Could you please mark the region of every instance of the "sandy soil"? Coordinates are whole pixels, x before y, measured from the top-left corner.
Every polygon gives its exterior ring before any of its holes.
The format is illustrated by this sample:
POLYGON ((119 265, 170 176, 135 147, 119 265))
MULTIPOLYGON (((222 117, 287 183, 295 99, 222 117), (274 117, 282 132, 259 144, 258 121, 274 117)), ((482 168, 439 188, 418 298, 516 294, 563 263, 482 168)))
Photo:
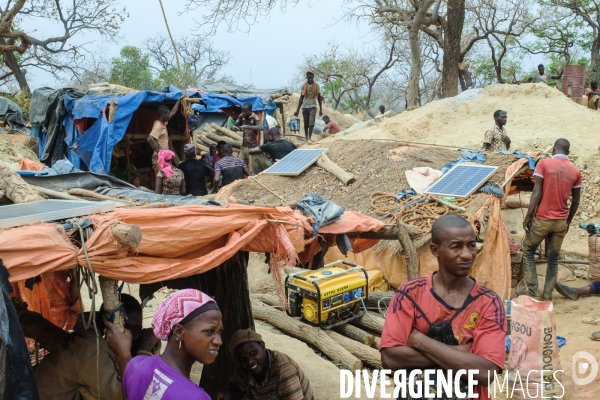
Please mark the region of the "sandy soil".
POLYGON ((39 162, 37 155, 29 148, 24 145, 29 137, 19 134, 0 134, 0 162, 13 170, 18 170, 19 164, 10 158, 13 157, 24 157, 34 161, 39 162))

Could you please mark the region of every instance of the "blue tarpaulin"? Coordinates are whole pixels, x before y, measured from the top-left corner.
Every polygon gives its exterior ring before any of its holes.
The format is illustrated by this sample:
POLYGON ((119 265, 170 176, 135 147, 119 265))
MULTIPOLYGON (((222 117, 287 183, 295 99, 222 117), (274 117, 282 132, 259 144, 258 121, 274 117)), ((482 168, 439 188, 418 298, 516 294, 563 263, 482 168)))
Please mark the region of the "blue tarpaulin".
POLYGON ((518 160, 522 158, 524 158, 528 159, 528 163, 531 170, 535 170, 536 164, 536 162, 534 158, 529 155, 525 153, 521 153, 519 150, 515 150, 512 152, 513 153, 503 150, 499 152, 506 155, 511 154, 515 154, 517 159, 518 160))
MULTIPOLYGON (((67 155, 68 159, 77 169, 90 171, 103 174, 109 173, 113 148, 124 136, 134 113, 144 103, 159 103, 178 100, 184 92, 174 87, 170 87, 168 92, 141 91, 118 96, 98 95, 88 95, 78 98, 67 92, 64 99, 64 105, 66 113, 63 123, 65 130, 65 141, 69 149, 67 155), (96 118, 93 124, 83 135, 74 124, 74 121, 82 118, 96 118), (113 120, 109 122, 104 114, 111 98, 118 104, 113 120)), ((202 113, 222 113, 221 109, 235 105, 241 106, 246 101, 252 102, 255 111, 265 111, 271 115, 276 105, 271 102, 265 106, 261 97, 235 98, 226 95, 201 93, 195 90, 187 90, 188 96, 200 96, 207 105, 194 104, 192 108, 202 113)))
POLYGON ((486 161, 486 157, 485 153, 481 152, 462 150, 461 152, 461 156, 443 166, 440 170, 444 175, 447 172, 458 163, 465 162, 475 162, 482 163, 486 161))

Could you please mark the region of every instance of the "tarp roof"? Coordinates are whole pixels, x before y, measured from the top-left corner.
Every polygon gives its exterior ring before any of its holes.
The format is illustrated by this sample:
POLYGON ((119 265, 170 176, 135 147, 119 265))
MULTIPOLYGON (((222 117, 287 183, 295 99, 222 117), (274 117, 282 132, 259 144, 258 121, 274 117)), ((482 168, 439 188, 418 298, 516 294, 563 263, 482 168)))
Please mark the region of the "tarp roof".
POLYGON ((263 96, 281 92, 284 88, 263 89, 249 88, 234 84, 216 82, 209 80, 198 81, 198 89, 202 90, 208 93, 224 93, 231 94, 237 97, 242 96, 263 96))

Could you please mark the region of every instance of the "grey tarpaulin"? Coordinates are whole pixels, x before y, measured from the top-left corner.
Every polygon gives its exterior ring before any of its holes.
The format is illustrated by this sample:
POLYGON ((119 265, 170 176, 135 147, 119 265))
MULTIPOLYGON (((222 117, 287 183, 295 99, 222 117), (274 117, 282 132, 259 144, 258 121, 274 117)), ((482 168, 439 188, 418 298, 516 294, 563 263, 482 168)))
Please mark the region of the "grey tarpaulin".
POLYGON ((313 236, 316 236, 320 227, 321 226, 329 224, 333 222, 337 219, 344 213, 344 209, 333 202, 329 200, 324 199, 315 193, 312 194, 297 202, 297 208, 301 210, 305 215, 314 217, 315 221, 313 224, 313 236))
POLYGON ((9 273, 0 258, 0 287, 1 291, 0 298, 0 378, 0 400, 38 400, 39 396, 25 339, 18 319, 17 312, 10 298, 12 288, 9 282, 9 273))
POLYGON ((47 87, 43 87, 33 91, 30 104, 29 117, 32 125, 42 125, 46 120, 48 112, 51 105, 61 93, 60 88, 59 90, 47 87))
POLYGON ((28 122, 23 113, 23 110, 14 102, 4 97, 0 97, 0 116, 4 121, 10 128, 9 133, 11 133, 17 130, 23 130, 28 122))
POLYGON ((249 88, 235 84, 216 82, 209 80, 198 81, 197 88, 208 93, 225 93, 243 97, 255 95, 259 96, 264 95, 268 95, 280 92, 284 90, 283 88, 267 89, 263 89, 249 88))
POLYGON ((164 195, 137 189, 121 189, 105 187, 95 190, 97 193, 110 196, 122 198, 134 199, 150 203, 167 202, 177 205, 193 205, 218 206, 225 204, 214 200, 208 200, 195 197, 191 195, 184 196, 176 195, 164 195))
POLYGON ((67 190, 75 188, 80 188, 93 191, 101 187, 119 188, 130 189, 135 189, 135 186, 111 176, 89 172, 75 172, 60 175, 38 176, 21 176, 29 184, 42 187, 53 190, 67 190))

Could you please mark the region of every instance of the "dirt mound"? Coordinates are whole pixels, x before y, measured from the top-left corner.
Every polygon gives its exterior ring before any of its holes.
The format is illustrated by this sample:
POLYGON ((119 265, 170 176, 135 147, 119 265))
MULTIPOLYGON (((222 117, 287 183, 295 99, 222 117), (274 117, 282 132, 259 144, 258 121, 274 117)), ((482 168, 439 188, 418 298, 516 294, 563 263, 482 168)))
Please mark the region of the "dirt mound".
MULTIPOLYGON (((360 120, 351 116, 344 114, 329 107, 325 104, 323 104, 323 115, 328 115, 332 120, 337 121, 342 131, 348 128, 355 123, 360 121, 360 120)), ((297 108, 300 96, 300 95, 295 93, 290 96, 288 104, 284 104, 285 119, 292 117, 297 108)), ((303 125, 302 116, 300 112, 299 117, 301 121, 301 133, 303 136, 303 125)), ((317 119, 319 117, 317 111, 317 119)))
MULTIPOLYGON (((415 167, 431 167, 437 169, 460 156, 459 152, 451 149, 430 147, 424 148, 401 146, 392 142, 368 140, 321 142, 317 147, 329 147, 328 157, 341 167, 355 176, 357 181, 347 187, 326 171, 314 165, 297 177, 291 177, 261 174, 252 179, 240 180, 224 188, 219 192, 218 199, 225 200, 231 195, 238 200, 260 205, 276 206, 293 203, 314 192, 332 201, 348 210, 358 211, 373 217, 378 217, 371 203, 371 193, 380 192, 395 194, 409 187, 404 172, 415 167)), ((501 183, 504 179, 505 168, 517 159, 513 155, 490 155, 485 164, 499 166, 498 172, 489 180, 501 183)))
POLYGON ((25 146, 30 146, 30 137, 20 134, 0 135, 0 162, 13 170, 18 170, 19 163, 11 159, 11 157, 24 157, 34 161, 39 162, 37 155, 31 149, 25 146))
POLYGON ((559 91, 543 84, 505 85, 498 84, 479 89, 468 90, 452 98, 435 101, 415 110, 387 119, 376 125, 356 131, 334 139, 389 139, 418 141, 435 144, 442 144, 480 150, 485 131, 494 126, 493 113, 499 109, 507 111, 508 115, 507 131, 512 141, 511 149, 530 150, 548 148, 557 138, 564 137, 571 141, 571 151, 574 156, 586 158, 595 153, 600 141, 597 136, 597 122, 600 117, 600 113, 577 104, 566 97, 559 91))

